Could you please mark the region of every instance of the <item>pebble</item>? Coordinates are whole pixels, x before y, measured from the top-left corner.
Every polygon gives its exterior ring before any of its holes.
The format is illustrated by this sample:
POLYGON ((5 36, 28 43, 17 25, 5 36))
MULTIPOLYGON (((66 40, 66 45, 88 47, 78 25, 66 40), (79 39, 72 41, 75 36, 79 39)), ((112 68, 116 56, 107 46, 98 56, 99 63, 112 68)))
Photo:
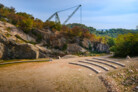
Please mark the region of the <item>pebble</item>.
POLYGON ((135 72, 133 70, 129 70, 130 74, 131 73, 135 72))
POLYGON ((49 61, 52 61, 52 58, 50 58, 49 61))
POLYGON ((78 71, 81 71, 81 69, 78 69, 78 71))
POLYGON ((138 89, 138 86, 136 86, 135 89, 138 89))
POLYGON ((93 74, 88 74, 91 76, 93 74))
POLYGON ((125 88, 125 90, 126 92, 128 88, 125 88))
POLYGON ((116 75, 111 76, 114 78, 116 78, 116 75))

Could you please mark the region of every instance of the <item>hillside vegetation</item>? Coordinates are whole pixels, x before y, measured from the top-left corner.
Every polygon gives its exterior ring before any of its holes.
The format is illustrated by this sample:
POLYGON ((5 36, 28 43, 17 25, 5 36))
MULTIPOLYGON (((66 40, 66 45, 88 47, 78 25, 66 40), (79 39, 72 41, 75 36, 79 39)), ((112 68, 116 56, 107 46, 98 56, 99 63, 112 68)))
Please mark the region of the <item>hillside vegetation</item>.
MULTIPOLYGON (((60 31, 61 34, 67 34, 70 38, 70 36, 72 37, 73 36, 80 37, 84 38, 85 37, 95 41, 101 42, 105 42, 104 39, 104 37, 96 36, 95 34, 91 34, 91 33, 87 28, 87 27, 74 26, 71 28, 68 27, 64 25, 63 26, 59 23, 56 23, 51 21, 47 22, 43 22, 43 21, 37 18, 35 18, 31 15, 24 12, 16 12, 15 8, 11 7, 10 8, 3 6, 5 5, 0 4, 0 20, 3 21, 8 22, 13 24, 17 27, 21 29, 25 32, 27 33, 32 32, 33 34, 33 30, 38 29, 47 29, 47 28, 51 30, 53 32, 60 31)), ((92 27, 90 27, 91 31, 92 31, 96 30, 92 27)), ((41 38, 40 36, 39 38, 41 38)))
POLYGON ((115 56, 126 57, 127 55, 132 56, 138 56, 138 33, 136 34, 132 33, 134 34, 131 33, 129 33, 124 35, 120 35, 116 38, 115 43, 116 44, 112 47, 110 49, 115 52, 115 56))
MULTIPOLYGON (((90 53, 109 53, 109 48, 110 46, 111 50, 115 52, 115 56, 126 56, 128 55, 133 56, 137 55, 137 39, 136 39, 138 35, 137 34, 138 32, 136 30, 118 29, 112 29, 105 31, 98 31, 94 28, 92 27, 88 27, 83 24, 78 24, 76 23, 65 25, 51 21, 46 22, 48 21, 43 22, 43 21, 37 18, 35 18, 31 15, 24 12, 16 12, 15 8, 11 7, 10 8, 0 4, 0 21, 2 21, 0 26, 3 27, 1 28, 6 27, 5 31, 7 31, 9 35, 5 34, 1 29, 0 31, 4 34, 0 34, 6 38, 10 37, 12 31, 18 30, 18 34, 14 35, 15 38, 27 44, 32 44, 33 46, 37 45, 47 49, 51 51, 54 55, 76 54, 78 54, 87 55, 85 54, 90 55, 90 53), (10 23, 15 25, 11 27, 6 25, 10 25, 8 24, 2 25, 5 23, 10 23), (32 39, 34 40, 32 40, 28 39, 28 37, 32 39), (120 37, 119 34, 123 34, 120 37), (127 34, 130 33, 132 34, 127 34), (23 36, 26 35, 25 37, 23 36), (126 39, 127 36, 127 41, 126 39), (122 52, 125 51, 127 52, 122 52)), ((4 44, 6 43, 1 43, 4 44)), ((52 55, 47 55, 50 56, 52 55)))
POLYGON ((103 31, 104 30, 100 31, 99 31, 92 27, 89 27, 83 24, 75 23, 70 24, 66 25, 71 28, 76 27, 74 26, 78 26, 86 29, 90 31, 90 33, 93 33, 100 36, 107 36, 115 38, 120 34, 124 34, 133 33, 138 33, 138 30, 122 29, 122 28, 115 29, 111 29, 103 31))

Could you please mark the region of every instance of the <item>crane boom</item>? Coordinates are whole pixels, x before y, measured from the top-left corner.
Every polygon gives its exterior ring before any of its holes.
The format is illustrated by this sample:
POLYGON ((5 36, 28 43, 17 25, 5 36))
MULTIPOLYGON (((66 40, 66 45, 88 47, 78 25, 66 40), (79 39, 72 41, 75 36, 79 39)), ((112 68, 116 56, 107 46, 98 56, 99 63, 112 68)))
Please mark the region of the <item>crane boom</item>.
POLYGON ((60 24, 60 18, 59 20, 58 12, 55 12, 54 14, 47 19, 47 21, 50 21, 55 15, 55 22, 59 22, 60 24))
POLYGON ((63 24, 66 24, 68 21, 75 13, 81 6, 82 5, 77 5, 79 6, 76 6, 69 8, 59 11, 56 12, 47 19, 46 21, 50 21, 55 15, 55 22, 56 22, 60 23, 60 19, 58 15, 58 13, 71 9, 77 7, 71 14, 64 22, 63 24))
POLYGON ((80 4, 73 12, 64 22, 63 24, 66 24, 68 21, 74 14, 81 6, 80 4))
POLYGON ((50 21, 56 14, 55 12, 54 14, 50 16, 47 20, 48 21, 50 21))
POLYGON ((56 17, 55 15, 56 23, 60 23, 60 19, 57 12, 56 13, 56 17))

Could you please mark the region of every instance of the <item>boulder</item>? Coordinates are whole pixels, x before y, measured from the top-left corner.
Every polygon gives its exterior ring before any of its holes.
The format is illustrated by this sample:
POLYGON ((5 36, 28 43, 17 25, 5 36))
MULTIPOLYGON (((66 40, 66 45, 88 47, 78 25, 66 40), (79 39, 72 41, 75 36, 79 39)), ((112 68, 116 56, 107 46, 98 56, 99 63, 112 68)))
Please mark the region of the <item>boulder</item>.
POLYGON ((109 46, 106 44, 105 44, 98 42, 93 42, 92 45, 92 51, 102 52, 109 53, 110 51, 109 50, 109 46))
POLYGON ((109 46, 106 44, 104 44, 100 42, 91 42, 89 39, 85 38, 84 38, 82 42, 82 45, 83 47, 92 51, 101 52, 109 53, 109 46))
POLYGON ((57 49, 52 49, 51 52, 52 50, 52 55, 51 53, 52 57, 64 56, 65 54, 66 53, 57 49))
POLYGON ((7 33, 13 36, 17 35, 21 37, 23 39, 27 41, 34 42, 36 42, 36 40, 32 37, 25 33, 24 32, 13 25, 9 23, 0 21, 0 29, 2 32, 3 33, 7 33))
POLYGON ((30 44, 17 44, 10 41, 7 45, 6 43, 6 47, 5 45, 3 56, 2 59, 35 59, 39 57, 39 50, 37 48, 30 44))
POLYGON ((46 58, 51 56, 52 52, 52 51, 44 47, 41 47, 37 45, 36 46, 39 50, 39 58, 46 58))
POLYGON ((7 37, 2 34, 0 34, 0 59, 29 59, 44 58, 50 56, 49 53, 50 55, 50 51, 43 47, 43 48, 39 46, 34 45, 27 43, 18 43, 14 40, 6 38, 7 37))
POLYGON ((91 46, 91 41, 89 39, 85 38, 84 38, 82 42, 82 46, 85 48, 89 49, 90 44, 91 46))
POLYGON ((77 44, 68 44, 67 48, 67 52, 72 53, 84 53, 88 50, 86 50, 77 44))
POLYGON ((59 38, 55 38, 50 40, 50 43, 51 47, 56 48, 62 49, 63 47, 67 42, 65 38, 63 37, 59 38))

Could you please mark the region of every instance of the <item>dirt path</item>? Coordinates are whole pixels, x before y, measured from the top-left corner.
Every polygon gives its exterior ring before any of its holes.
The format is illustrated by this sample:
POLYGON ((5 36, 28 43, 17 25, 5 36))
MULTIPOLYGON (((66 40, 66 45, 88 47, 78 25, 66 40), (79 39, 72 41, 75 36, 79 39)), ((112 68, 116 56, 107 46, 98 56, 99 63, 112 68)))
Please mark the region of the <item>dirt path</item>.
POLYGON ((41 63, 36 62, 30 63, 14 64, 3 67, 0 67, 0 92, 107 92, 107 91, 104 85, 100 80, 98 77, 98 74, 97 74, 91 70, 84 67, 73 65, 69 64, 69 62, 76 62, 88 59, 92 59, 92 57, 80 57, 78 58, 62 59, 51 61, 53 62, 39 62, 41 63))

